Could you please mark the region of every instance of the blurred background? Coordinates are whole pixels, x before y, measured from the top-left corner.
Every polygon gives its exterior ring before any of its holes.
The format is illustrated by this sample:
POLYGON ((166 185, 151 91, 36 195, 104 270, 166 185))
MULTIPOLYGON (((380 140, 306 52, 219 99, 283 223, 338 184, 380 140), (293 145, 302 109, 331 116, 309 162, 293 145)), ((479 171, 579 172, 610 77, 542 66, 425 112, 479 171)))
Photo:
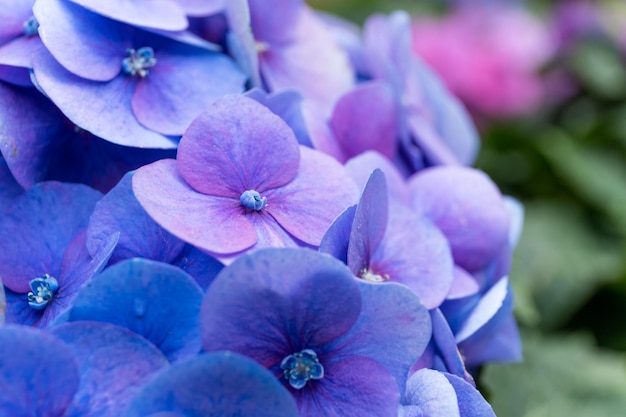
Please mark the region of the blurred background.
POLYGON ((483 144, 476 166, 489 174, 503 192, 522 201, 525 207, 524 233, 516 251, 510 277, 516 296, 515 312, 524 340, 524 363, 515 364, 494 364, 482 368, 478 380, 479 387, 492 404, 498 417, 626 416, 626 0, 507 1, 503 0, 428 1, 406 0, 308 0, 314 8, 335 14, 361 25, 370 14, 405 9, 414 17, 413 44, 415 52, 438 72, 450 89, 463 100, 480 128, 483 144))

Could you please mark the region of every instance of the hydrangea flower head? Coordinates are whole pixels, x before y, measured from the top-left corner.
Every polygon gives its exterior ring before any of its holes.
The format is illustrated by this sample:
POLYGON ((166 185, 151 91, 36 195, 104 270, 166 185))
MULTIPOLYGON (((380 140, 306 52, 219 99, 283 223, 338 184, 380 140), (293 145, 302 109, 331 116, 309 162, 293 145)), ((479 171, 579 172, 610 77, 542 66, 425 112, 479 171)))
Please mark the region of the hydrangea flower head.
POLYGON ((423 351, 430 337, 431 327, 428 312, 409 289, 396 283, 380 285, 356 279, 345 265, 330 256, 302 248, 270 248, 243 255, 221 272, 208 290, 202 305, 202 335, 205 351, 228 349, 249 356, 271 371, 292 392, 302 416, 395 415, 399 404, 399 390, 403 389, 409 369, 423 351))
POLYGON ((335 217, 356 200, 358 193, 355 185, 342 166, 324 154, 298 145, 293 132, 279 117, 254 100, 241 96, 228 96, 216 103, 192 123, 181 140, 176 160, 162 160, 139 169, 133 176, 133 189, 138 200, 155 221, 174 235, 204 250, 221 256, 234 254, 252 247, 293 246, 301 243, 318 247, 324 233, 335 217))

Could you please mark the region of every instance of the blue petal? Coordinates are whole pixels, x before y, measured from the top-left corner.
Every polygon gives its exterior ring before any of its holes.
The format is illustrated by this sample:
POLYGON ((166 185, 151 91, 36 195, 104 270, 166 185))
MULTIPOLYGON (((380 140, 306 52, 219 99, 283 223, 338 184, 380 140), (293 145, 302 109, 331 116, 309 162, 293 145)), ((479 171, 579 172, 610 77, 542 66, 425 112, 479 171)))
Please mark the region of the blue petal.
POLYGON ((69 321, 90 320, 108 322, 129 328, 152 342, 172 361, 195 355, 201 348, 199 315, 203 294, 202 290, 190 276, 174 266, 143 259, 132 259, 117 264, 107 269, 83 288, 79 294, 70 312, 69 321))
POLYGON ((157 413, 155 417, 173 416, 165 412, 171 412, 190 417, 209 416, 232 417, 295 417, 299 415, 293 398, 274 376, 255 362, 237 354, 229 352, 218 352, 199 356, 176 364, 160 374, 142 388, 130 404, 124 417, 143 417, 157 413))
POLYGON ((68 347, 56 337, 38 330, 19 326, 8 326, 0 328, 0 406, 0 415, 20 417, 30 416, 45 417, 56 417, 64 415, 76 392, 79 384, 79 374, 74 355, 68 347))
POLYGON ((51 333, 67 343, 76 358, 81 376, 79 388, 70 407, 64 417, 104 417, 118 415, 122 413, 138 389, 152 378, 153 374, 168 364, 167 360, 157 348, 143 338, 124 328, 106 323, 86 322, 67 323, 53 329, 51 333))

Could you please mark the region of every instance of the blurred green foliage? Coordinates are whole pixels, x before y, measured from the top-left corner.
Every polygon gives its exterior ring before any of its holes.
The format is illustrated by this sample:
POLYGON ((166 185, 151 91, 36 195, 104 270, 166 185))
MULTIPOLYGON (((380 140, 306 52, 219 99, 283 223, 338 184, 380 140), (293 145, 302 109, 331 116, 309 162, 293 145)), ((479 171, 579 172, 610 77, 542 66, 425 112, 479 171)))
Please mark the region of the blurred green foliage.
MULTIPOLYGON (((515 255, 510 276, 516 299, 516 315, 522 331, 524 346, 524 363, 503 365, 493 364, 482 369, 479 384, 500 417, 620 416, 626 413, 626 55, 610 37, 595 35, 581 40, 573 47, 561 52, 543 70, 546 79, 552 75, 564 76, 571 90, 568 96, 557 97, 530 115, 513 120, 481 120, 483 146, 476 166, 488 173, 505 193, 517 198, 526 206, 524 231, 515 255)), ((419 2, 412 0, 309 0, 313 7, 332 12, 360 24, 372 13, 388 13, 397 9, 404 9, 415 15, 442 13, 444 1, 419 2)), ((534 12, 549 13, 556 2, 537 0, 528 3, 534 12)))

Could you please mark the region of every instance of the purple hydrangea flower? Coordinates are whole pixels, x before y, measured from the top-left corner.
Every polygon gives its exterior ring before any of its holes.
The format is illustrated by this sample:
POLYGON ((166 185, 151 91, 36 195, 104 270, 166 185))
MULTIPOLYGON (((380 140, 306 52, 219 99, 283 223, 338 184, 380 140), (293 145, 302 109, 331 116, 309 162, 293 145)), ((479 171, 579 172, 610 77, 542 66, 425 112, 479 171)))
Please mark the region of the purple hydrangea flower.
MULTIPOLYGON (((443 234, 427 219, 410 211, 407 207, 389 200, 384 174, 376 168, 372 173, 356 209, 350 230, 346 257, 348 266, 355 275, 367 281, 379 282, 394 281, 405 285, 413 290, 428 309, 434 308, 441 304, 448 294, 453 278, 453 264, 449 246, 443 234)), ((324 238, 320 251, 326 251, 326 243, 335 246, 337 241, 348 238, 333 231, 331 225, 331 235, 324 238)))
POLYGON ((241 92, 245 77, 227 56, 208 49, 210 45, 196 41, 192 44, 175 41, 182 36, 162 36, 100 16, 66 0, 47 0, 35 2, 34 13, 40 23, 39 34, 50 53, 38 53, 34 63, 34 73, 39 86, 71 121, 80 127, 102 138, 121 145, 158 148, 175 148, 176 142, 167 137, 181 135, 190 122, 210 104, 224 94, 241 92))
POLYGON ((45 327, 70 306, 81 286, 104 267, 117 241, 117 235, 111 235, 93 257, 86 251, 84 230, 95 204, 102 194, 83 185, 48 182, 38 185, 17 198, 0 219, 0 235, 8 237, 0 252, 0 275, 7 291, 7 322, 45 327))
POLYGON ((272 248, 243 255, 222 271, 208 290, 202 305, 202 336, 205 351, 227 349, 249 356, 271 371, 294 395, 302 416, 379 415, 396 415, 399 403, 399 388, 403 387, 409 368, 422 352, 430 336, 431 327, 427 311, 411 291, 399 284, 379 285, 356 279, 342 263, 329 256, 303 248, 272 248))
POLYGON ((162 160, 141 168, 133 175, 133 189, 138 200, 155 221, 179 238, 221 258, 255 247, 307 245, 318 246, 324 233, 335 217, 357 199, 356 187, 343 168, 331 158, 319 152, 299 146, 292 130, 277 116, 265 107, 253 100, 242 96, 230 96, 216 103, 192 123, 181 140, 176 160, 162 160))
POLYGON ((326 116, 336 100, 353 86, 354 76, 346 54, 340 49, 323 23, 302 0, 251 0, 247 2, 238 0, 226 2, 231 30, 230 43, 232 52, 249 74, 255 86, 261 87, 261 76, 270 91, 294 88, 326 116))
POLYGON ((158 375, 142 388, 132 400, 123 417, 174 417, 197 416, 242 417, 297 417, 298 413, 295 403, 285 388, 281 386, 269 372, 253 361, 243 356, 230 352, 216 352, 202 355, 195 358, 176 363, 158 375))
POLYGON ((371 77, 387 81, 393 89, 399 109, 399 136, 404 158, 403 164, 410 173, 428 166, 446 164, 471 164, 475 158, 479 147, 479 138, 471 119, 461 103, 447 91, 439 79, 412 53, 410 37, 410 18, 407 13, 398 11, 389 16, 375 15, 367 20, 364 27, 364 45, 371 77))
POLYGON ((55 337, 40 330, 22 326, 9 325, 0 327, 0 393, 0 416, 26 416, 55 417, 63 415, 71 403, 79 385, 79 375, 78 366, 71 350, 67 345, 55 337))

